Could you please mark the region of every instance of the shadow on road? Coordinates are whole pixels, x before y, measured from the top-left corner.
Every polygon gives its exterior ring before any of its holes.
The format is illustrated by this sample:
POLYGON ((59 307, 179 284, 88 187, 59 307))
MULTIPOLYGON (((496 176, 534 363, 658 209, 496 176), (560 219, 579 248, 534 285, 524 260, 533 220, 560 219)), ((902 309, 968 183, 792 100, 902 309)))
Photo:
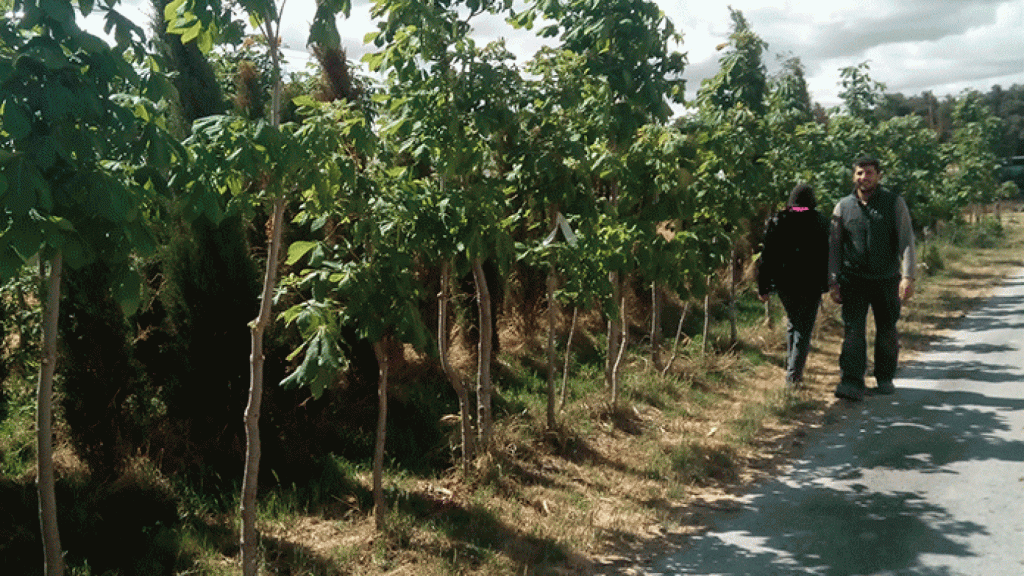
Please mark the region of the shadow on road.
MULTIPOLYGON (((998 331, 1022 328, 1021 298, 994 297, 964 321, 955 336, 938 341, 928 353, 901 369, 896 396, 873 396, 858 404, 836 404, 829 426, 808 438, 808 447, 785 476, 761 484, 755 492, 742 498, 740 510, 720 515, 709 530, 693 537, 690 549, 661 561, 650 574, 813 574, 831 576, 871 574, 904 574, 946 576, 965 572, 936 564, 986 562, 992 550, 979 550, 979 542, 1007 540, 1005 533, 991 534, 993 524, 970 512, 974 497, 987 508, 1002 509, 1008 505, 996 495, 970 493, 978 479, 1010 469, 1019 471, 1024 460, 1024 444, 1020 433, 1024 402, 1020 353, 1012 338, 1002 339, 998 331)), ((1019 566, 1018 550, 1003 568, 1012 571, 1019 566)))
MULTIPOLYGON (((711 532, 695 537, 695 546, 689 552, 659 564, 659 574, 817 574, 833 576, 857 574, 906 574, 941 576, 952 574, 948 569, 922 566, 922 559, 929 555, 968 557, 975 555, 964 539, 989 536, 986 526, 956 518, 955 514, 913 490, 878 491, 864 478, 867 473, 899 475, 901 471, 948 475, 950 484, 959 481, 951 463, 974 460, 1024 461, 1024 442, 1000 437, 1011 431, 1000 414, 1005 411, 1024 411, 1024 400, 996 398, 971 392, 903 389, 897 397, 876 397, 848 410, 844 424, 829 434, 819 453, 797 462, 792 471, 783 478, 763 484, 756 494, 745 498, 740 512, 724 515, 711 532)), ((919 378, 931 369, 917 372, 919 378)))
MULTIPOLYGON (((720 574, 739 575, 807 573, 831 576, 896 572, 918 566, 921 554, 970 555, 970 550, 950 537, 985 533, 984 527, 954 520, 940 507, 926 503, 913 493, 875 494, 862 487, 852 492, 837 489, 773 484, 764 495, 751 500, 749 509, 757 511, 755 524, 736 531, 722 530, 723 539, 715 535, 705 536, 701 546, 686 555, 662 564, 654 574, 720 574)), ((944 569, 915 569, 914 575, 941 576, 949 573, 944 569)))

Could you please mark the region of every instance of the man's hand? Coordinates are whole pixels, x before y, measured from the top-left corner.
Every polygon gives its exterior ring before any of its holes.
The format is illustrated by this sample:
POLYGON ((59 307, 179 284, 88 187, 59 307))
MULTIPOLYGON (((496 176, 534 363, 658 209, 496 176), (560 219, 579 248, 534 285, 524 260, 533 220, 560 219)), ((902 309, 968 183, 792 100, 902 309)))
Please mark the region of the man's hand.
POLYGON ((899 286, 899 297, 902 303, 910 300, 914 293, 914 278, 901 278, 899 286))
POLYGON ((842 298, 841 293, 840 286, 838 283, 831 285, 830 290, 830 295, 833 301, 838 304, 842 304, 842 298))

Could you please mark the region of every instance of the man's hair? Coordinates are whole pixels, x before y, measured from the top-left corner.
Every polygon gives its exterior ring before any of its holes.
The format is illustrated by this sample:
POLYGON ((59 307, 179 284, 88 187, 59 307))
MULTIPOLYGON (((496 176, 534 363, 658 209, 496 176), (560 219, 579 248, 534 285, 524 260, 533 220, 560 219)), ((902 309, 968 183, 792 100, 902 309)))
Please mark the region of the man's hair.
POLYGON ((870 156, 860 156, 853 162, 852 167, 855 169, 859 167, 870 166, 874 167, 876 173, 881 171, 880 163, 878 159, 874 157, 870 156))

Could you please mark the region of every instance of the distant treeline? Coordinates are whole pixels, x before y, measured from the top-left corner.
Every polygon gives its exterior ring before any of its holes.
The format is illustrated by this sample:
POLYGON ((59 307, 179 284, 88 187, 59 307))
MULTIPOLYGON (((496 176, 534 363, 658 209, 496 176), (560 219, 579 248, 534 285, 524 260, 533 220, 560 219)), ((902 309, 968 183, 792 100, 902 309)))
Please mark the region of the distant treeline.
MULTIPOLYGON (((941 142, 946 142, 951 138, 953 127, 952 113, 956 102, 955 96, 947 95, 941 99, 928 91, 915 96, 906 96, 900 93, 886 93, 874 111, 879 120, 887 120, 895 117, 918 116, 922 117, 928 125, 939 133, 941 142)), ((995 151, 998 156, 1003 158, 1024 155, 1024 86, 1016 84, 1007 89, 995 84, 987 93, 983 93, 983 101, 1002 122, 1001 133, 995 151)))

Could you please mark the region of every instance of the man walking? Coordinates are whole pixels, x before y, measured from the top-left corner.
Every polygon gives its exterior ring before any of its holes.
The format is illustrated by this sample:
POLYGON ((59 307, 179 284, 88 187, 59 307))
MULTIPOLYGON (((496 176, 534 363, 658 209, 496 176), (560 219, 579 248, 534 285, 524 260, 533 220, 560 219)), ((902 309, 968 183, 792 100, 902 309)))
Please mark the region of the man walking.
POLYGON ((897 328, 901 305, 913 295, 916 255, 914 237, 908 208, 903 198, 880 186, 881 174, 879 160, 863 156, 853 163, 854 192, 837 203, 833 212, 830 240, 829 269, 830 294, 833 300, 842 304, 844 336, 840 357, 840 381, 835 391, 837 397, 854 401, 861 400, 866 392, 865 377, 867 358, 866 323, 868 308, 872 310, 876 328, 874 356, 875 393, 890 394, 895 392, 893 381, 897 367, 899 346, 897 328))

